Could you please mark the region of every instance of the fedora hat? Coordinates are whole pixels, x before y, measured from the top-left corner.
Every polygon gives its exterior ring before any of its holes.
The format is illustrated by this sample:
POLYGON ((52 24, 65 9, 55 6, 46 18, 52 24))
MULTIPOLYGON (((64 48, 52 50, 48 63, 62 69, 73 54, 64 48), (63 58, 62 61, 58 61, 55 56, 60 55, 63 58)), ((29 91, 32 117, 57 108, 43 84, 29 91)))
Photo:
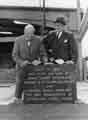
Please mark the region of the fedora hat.
POLYGON ((64 25, 66 25, 66 22, 64 17, 57 17, 55 21, 53 22, 56 23, 60 23, 64 25))

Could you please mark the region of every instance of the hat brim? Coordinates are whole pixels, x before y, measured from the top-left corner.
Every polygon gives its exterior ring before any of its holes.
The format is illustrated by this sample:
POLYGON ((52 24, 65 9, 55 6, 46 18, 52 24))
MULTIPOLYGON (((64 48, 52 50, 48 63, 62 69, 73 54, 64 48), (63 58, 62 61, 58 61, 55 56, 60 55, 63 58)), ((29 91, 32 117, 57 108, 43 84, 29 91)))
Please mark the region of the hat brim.
POLYGON ((60 24, 65 25, 67 24, 63 21, 54 21, 54 23, 62 23, 60 24))

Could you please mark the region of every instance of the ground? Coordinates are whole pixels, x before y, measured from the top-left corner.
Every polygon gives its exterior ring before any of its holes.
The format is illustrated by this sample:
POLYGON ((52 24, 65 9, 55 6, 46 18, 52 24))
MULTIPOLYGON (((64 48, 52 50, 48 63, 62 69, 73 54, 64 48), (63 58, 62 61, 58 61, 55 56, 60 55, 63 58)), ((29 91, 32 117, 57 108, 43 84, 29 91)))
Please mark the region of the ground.
POLYGON ((82 104, 51 104, 53 105, 49 104, 41 104, 43 105, 39 104, 35 105, 29 104, 31 105, 15 105, 1 106, 0 109, 0 120, 88 120, 88 105, 82 104))

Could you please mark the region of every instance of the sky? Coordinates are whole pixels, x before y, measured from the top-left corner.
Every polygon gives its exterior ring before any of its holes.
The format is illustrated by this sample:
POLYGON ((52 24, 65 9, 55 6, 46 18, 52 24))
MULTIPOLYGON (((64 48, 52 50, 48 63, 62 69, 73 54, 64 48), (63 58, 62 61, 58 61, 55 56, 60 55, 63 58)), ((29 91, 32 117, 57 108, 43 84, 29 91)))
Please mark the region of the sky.
POLYGON ((80 4, 81 8, 82 8, 84 9, 84 13, 88 7, 88 0, 80 0, 80 4))
MULTIPOLYGON (((41 1, 41 4, 43 0, 0 0, 0 5, 4 5, 15 6, 39 6, 41 1)), ((48 6, 55 7, 60 7, 73 8, 71 7, 75 8, 77 4, 76 5, 77 0, 45 0, 46 2, 46 6, 50 7, 48 6)), ((83 7, 85 10, 88 5, 88 0, 80 0, 81 5, 82 9, 83 7)))
MULTIPOLYGON (((0 0, 0 6, 28 6, 26 7, 31 6, 38 6, 42 5, 43 0, 0 0)), ((46 7, 55 7, 59 8, 57 7, 64 8, 62 7, 67 8, 76 8, 77 6, 77 0, 45 0, 46 2, 46 7)), ((83 7, 83 9, 85 13, 87 6, 88 8, 88 0, 80 0, 80 5, 82 9, 83 7)))

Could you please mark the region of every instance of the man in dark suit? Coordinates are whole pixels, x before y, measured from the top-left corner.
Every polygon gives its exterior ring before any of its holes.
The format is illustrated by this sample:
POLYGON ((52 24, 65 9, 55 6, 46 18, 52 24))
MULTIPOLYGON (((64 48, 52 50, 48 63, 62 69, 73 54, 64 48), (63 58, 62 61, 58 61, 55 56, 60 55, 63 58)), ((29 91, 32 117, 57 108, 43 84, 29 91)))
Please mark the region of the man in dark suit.
POLYGON ((54 61, 58 59, 59 64, 60 63, 64 63, 65 62, 69 64, 69 63, 73 63, 72 64, 77 62, 78 54, 77 46, 76 41, 73 34, 70 32, 68 32, 65 30, 66 26, 66 22, 64 18, 65 17, 57 17, 55 22, 56 28, 56 30, 52 31, 49 32, 48 35, 45 36, 43 40, 46 50, 46 51, 48 55, 48 57, 50 61, 54 61))
POLYGON ((23 88, 24 79, 28 71, 27 70, 27 66, 30 64, 34 65, 38 65, 40 62, 41 57, 40 57, 42 53, 42 57, 43 63, 45 59, 46 61, 46 57, 47 57, 42 43, 39 37, 35 35, 34 34, 35 30, 33 26, 29 24, 29 25, 26 26, 24 30, 24 35, 21 36, 16 39, 13 50, 12 55, 13 58, 16 63, 16 87, 15 96, 13 100, 13 102, 15 102, 19 103, 21 100, 23 88))

